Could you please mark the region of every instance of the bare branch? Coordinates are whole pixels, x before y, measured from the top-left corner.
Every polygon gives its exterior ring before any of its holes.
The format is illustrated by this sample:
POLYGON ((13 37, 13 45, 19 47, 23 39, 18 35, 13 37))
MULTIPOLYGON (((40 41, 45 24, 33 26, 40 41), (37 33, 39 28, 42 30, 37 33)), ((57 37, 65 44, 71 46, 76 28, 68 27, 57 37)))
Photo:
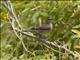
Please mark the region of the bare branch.
POLYGON ((55 47, 63 49, 71 54, 76 57, 76 54, 72 51, 71 51, 64 46, 58 45, 55 41, 54 43, 49 41, 45 39, 39 38, 34 35, 34 36, 31 35, 18 29, 14 29, 17 31, 22 33, 22 34, 35 39, 35 40, 40 42, 44 44, 46 46, 54 51, 58 52, 61 53, 62 53, 62 52, 55 50, 54 50, 54 46, 55 47))

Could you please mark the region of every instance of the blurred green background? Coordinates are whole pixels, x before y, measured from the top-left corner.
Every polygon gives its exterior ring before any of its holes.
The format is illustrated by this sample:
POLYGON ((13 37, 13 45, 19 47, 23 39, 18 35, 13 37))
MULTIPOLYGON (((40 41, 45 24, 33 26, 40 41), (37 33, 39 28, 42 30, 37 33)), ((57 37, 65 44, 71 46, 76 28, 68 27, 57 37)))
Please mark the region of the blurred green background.
MULTIPOLYGON (((39 24, 39 19, 46 21, 48 17, 51 17, 53 19, 52 24, 53 22, 53 27, 52 31, 49 32, 49 34, 47 34, 47 38, 48 37, 50 41, 54 42, 55 41, 63 44, 67 46, 70 50, 75 52, 76 54, 80 55, 80 1, 25 1, 27 0, 20 1, 22 0, 18 1, 11 0, 12 3, 14 8, 14 11, 17 16, 22 27, 25 29, 36 26, 39 24)), ((0 32, 1 40, 0 38, 1 47, 0 52, 1 60, 77 60, 80 58, 75 58, 67 52, 66 51, 64 52, 60 51, 62 50, 55 47, 54 48, 54 49, 62 52, 63 53, 62 54, 51 50, 43 45, 43 44, 37 41, 36 41, 33 39, 26 36, 22 36, 23 38, 24 44, 25 44, 27 49, 36 55, 34 56, 32 55, 27 52, 25 52, 25 51, 21 43, 21 42, 16 36, 13 31, 13 30, 10 29, 10 24, 8 18, 7 20, 7 15, 8 11, 2 6, 0 8, 0 32)))

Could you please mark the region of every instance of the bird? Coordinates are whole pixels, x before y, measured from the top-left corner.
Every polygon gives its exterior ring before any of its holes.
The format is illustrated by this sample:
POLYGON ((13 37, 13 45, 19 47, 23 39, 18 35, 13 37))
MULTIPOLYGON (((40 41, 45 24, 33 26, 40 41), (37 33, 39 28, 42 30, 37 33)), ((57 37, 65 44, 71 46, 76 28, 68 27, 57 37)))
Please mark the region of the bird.
POLYGON ((47 22, 38 27, 34 27, 30 29, 36 32, 47 32, 51 30, 52 30, 52 18, 51 20, 50 18, 46 21, 47 22))
POLYGON ((39 35, 39 37, 43 36, 44 35, 41 35, 47 33, 52 30, 52 19, 50 18, 48 18, 46 22, 40 26, 38 27, 33 27, 27 30, 22 30, 25 32, 30 31, 28 32, 33 32, 38 33, 35 35, 39 35))

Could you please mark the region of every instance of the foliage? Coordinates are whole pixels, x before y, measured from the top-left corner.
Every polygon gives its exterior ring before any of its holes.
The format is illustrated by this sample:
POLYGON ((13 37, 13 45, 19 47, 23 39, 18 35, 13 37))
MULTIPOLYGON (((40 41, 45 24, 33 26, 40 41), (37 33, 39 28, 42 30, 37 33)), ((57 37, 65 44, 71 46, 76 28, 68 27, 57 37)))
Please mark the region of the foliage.
MULTIPOLYGON (((18 18, 21 25, 24 29, 27 29, 32 27, 39 26, 39 20, 41 20, 45 22, 49 17, 53 19, 53 27, 52 31, 51 31, 47 34, 46 34, 48 39, 53 42, 55 41, 61 44, 63 44, 69 48, 67 49, 69 49, 77 54, 76 55, 80 56, 80 12, 79 14, 80 10, 80 1, 24 1, 26 0, 21 1, 17 1, 11 0, 12 4, 13 4, 14 10, 18 18)), ((8 12, 1 4, 0 11, 0 20, 1 24, 0 25, 1 41, 0 40, 1 44, 1 60, 61 60, 59 59, 64 60, 79 60, 80 58, 75 58, 67 52, 62 50, 55 47, 54 48, 54 49, 59 51, 59 53, 51 50, 46 47, 43 45, 41 44, 43 43, 38 42, 33 39, 26 36, 23 36, 23 40, 25 45, 26 45, 26 48, 30 51, 36 55, 34 56, 32 55, 27 52, 25 52, 25 51, 21 43, 21 42, 16 36, 11 28, 11 26, 7 17, 8 12), (60 53, 61 52, 63 53, 60 53)))

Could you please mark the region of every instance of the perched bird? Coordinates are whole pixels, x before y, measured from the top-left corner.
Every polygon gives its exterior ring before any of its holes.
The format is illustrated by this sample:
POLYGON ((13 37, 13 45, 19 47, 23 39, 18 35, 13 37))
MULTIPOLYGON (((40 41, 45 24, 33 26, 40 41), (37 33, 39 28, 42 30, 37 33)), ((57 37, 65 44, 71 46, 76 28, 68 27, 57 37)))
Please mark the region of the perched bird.
POLYGON ((33 31, 38 32, 47 32, 51 30, 52 28, 52 19, 49 19, 46 21, 47 22, 38 27, 34 27, 30 29, 33 31))
POLYGON ((45 23, 38 27, 33 27, 28 30, 22 30, 25 32, 29 31, 30 32, 34 32, 38 34, 35 34, 40 36, 38 37, 44 36, 41 34, 46 33, 47 33, 52 30, 52 19, 48 18, 48 19, 45 23))

